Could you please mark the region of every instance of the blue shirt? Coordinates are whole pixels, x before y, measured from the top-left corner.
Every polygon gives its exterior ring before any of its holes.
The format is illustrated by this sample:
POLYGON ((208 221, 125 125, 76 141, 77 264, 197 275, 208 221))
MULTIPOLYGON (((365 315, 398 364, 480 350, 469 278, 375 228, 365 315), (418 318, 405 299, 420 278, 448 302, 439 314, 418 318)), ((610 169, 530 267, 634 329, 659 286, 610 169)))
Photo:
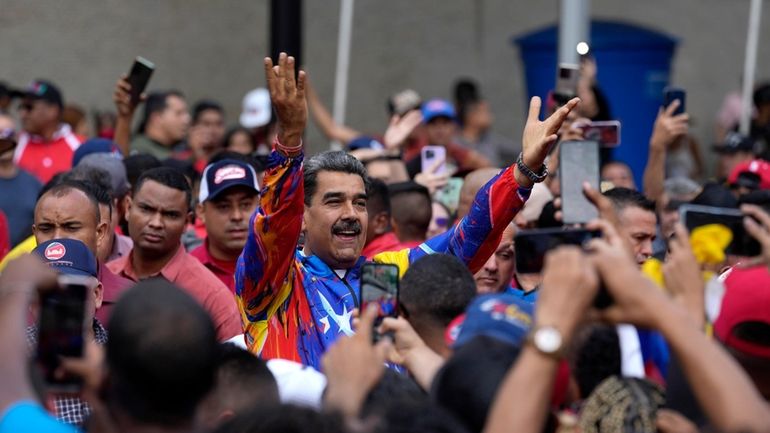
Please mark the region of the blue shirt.
POLYGON ((37 196, 42 187, 41 183, 33 176, 20 168, 14 177, 8 178, 0 177, 0 189, 3 193, 0 196, 0 208, 5 214, 8 221, 11 246, 15 246, 32 234, 31 227, 33 223, 34 211, 37 200, 37 196))
POLYGON ((0 433, 77 433, 80 431, 71 426, 58 422, 51 416, 38 404, 31 401, 21 401, 10 406, 0 419, 0 433))

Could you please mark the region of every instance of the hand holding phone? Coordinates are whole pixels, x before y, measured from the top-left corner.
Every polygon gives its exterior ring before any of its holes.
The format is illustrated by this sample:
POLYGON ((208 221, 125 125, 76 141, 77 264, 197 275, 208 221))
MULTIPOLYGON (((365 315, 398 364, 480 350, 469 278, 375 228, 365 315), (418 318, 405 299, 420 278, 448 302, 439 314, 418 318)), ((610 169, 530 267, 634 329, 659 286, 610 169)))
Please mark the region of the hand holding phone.
POLYGON ((377 305, 378 309, 378 315, 374 323, 373 338, 376 343, 382 336, 377 331, 377 329, 385 317, 397 317, 399 312, 399 270, 398 266, 390 264, 372 263, 367 263, 362 266, 360 289, 361 311, 366 311, 371 304, 377 305))
POLYGON ((672 114, 675 116, 686 112, 686 108, 685 104, 686 100, 686 94, 685 90, 680 88, 674 87, 668 87, 664 89, 664 106, 665 108, 669 107, 671 103, 675 100, 679 100, 679 105, 672 114))
POLYGON ((435 175, 443 175, 447 173, 446 162, 446 148, 442 146, 424 146, 421 150, 421 172, 431 173, 435 175))
POLYGON ((36 354, 36 363, 40 369, 44 380, 50 389, 61 391, 69 391, 78 390, 82 381, 78 378, 68 377, 58 378, 55 372, 59 369, 61 357, 82 357, 86 327, 85 318, 85 307, 86 297, 90 282, 90 278, 73 275, 60 275, 58 279, 60 288, 41 294, 38 327, 38 338, 36 354))
POLYGON ((692 237, 694 230, 706 226, 715 226, 729 231, 730 238, 725 250, 725 254, 744 257, 754 257, 760 255, 762 251, 761 244, 746 231, 743 223, 745 215, 737 209, 685 204, 679 207, 681 220, 692 237))

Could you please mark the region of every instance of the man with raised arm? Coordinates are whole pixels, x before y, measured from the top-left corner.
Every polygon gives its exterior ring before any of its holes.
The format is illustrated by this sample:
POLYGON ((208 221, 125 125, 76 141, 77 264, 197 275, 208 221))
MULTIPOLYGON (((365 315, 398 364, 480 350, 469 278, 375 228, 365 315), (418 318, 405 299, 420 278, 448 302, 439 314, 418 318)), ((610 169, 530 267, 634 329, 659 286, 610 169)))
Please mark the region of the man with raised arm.
MULTIPOLYGON (((305 94, 306 74, 301 70, 295 79, 295 60, 282 52, 276 67, 270 58, 264 59, 267 82, 278 119, 279 131, 265 176, 259 206, 250 219, 249 237, 236 269, 236 290, 249 350, 266 358, 285 358, 318 368, 322 353, 342 334, 350 335, 352 311, 359 306, 359 282, 361 266, 367 260, 360 255, 365 242, 367 219, 366 171, 359 161, 344 152, 325 152, 303 161, 303 146, 301 138, 307 119, 305 94), (303 250, 296 249, 303 228, 304 219, 305 242, 303 250)), ((496 248, 503 230, 522 207, 534 182, 544 179, 546 170, 543 162, 564 118, 579 103, 576 98, 545 121, 539 122, 540 98, 533 98, 523 136, 523 153, 518 164, 505 169, 480 190, 468 215, 452 229, 414 248, 374 256, 374 262, 397 264, 402 276, 411 262, 425 255, 438 252, 455 255, 475 273, 496 248)))

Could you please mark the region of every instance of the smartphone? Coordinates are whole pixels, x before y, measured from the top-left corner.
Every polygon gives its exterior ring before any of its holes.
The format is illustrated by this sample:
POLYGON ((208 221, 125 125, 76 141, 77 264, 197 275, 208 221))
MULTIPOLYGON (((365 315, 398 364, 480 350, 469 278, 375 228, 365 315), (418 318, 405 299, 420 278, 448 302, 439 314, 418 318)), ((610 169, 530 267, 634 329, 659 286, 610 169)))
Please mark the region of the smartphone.
POLYGON ((546 253, 551 250, 561 245, 570 245, 583 246, 592 239, 601 237, 601 232, 578 228, 569 229, 559 228, 523 230, 515 234, 514 243, 516 266, 516 272, 524 274, 529 273, 538 273, 542 270, 546 253))
POLYGON ((90 278, 71 275, 60 275, 58 279, 61 289, 47 293, 40 298, 40 307, 38 325, 38 342, 36 352, 36 362, 49 389, 60 391, 74 391, 80 387, 81 381, 77 378, 56 378, 54 374, 60 365, 60 357, 82 357, 86 327, 85 318, 85 306, 87 290, 89 290, 90 278))
POLYGON ((746 232, 743 223, 745 216, 740 210, 732 208, 723 208, 688 204, 684 204, 679 207, 680 215, 680 219, 691 234, 696 228, 708 225, 718 225, 728 229, 732 234, 732 240, 725 250, 725 254, 744 257, 753 257, 761 254, 761 246, 759 242, 746 232))
POLYGON ((580 66, 576 64, 564 63, 560 63, 557 74, 554 96, 559 104, 563 104, 577 95, 577 88, 580 72, 580 66))
POLYGON ((374 324, 375 329, 373 333, 374 341, 378 341, 382 337, 376 330, 379 326, 385 317, 397 317, 399 310, 399 269, 397 265, 390 264, 370 263, 365 263, 362 268, 360 288, 361 312, 365 311, 371 303, 375 303, 378 307, 378 316, 374 324))
POLYGON ((587 181, 593 188, 598 190, 600 186, 600 165, 599 144, 595 141, 566 141, 559 146, 559 179, 561 187, 563 224, 585 223, 598 218, 598 210, 583 194, 582 184, 587 181))
POLYGON ((674 100, 679 100, 679 105, 672 115, 677 115, 682 114, 686 112, 686 108, 685 104, 686 100, 686 93, 684 89, 675 87, 666 87, 664 90, 664 107, 668 107, 674 100))
POLYGON ((440 161, 438 168, 433 171, 434 174, 440 175, 445 174, 447 170, 446 163, 446 148, 442 146, 424 146, 421 150, 421 172, 431 172, 435 164, 440 161))
POLYGON ((132 104, 139 103, 140 95, 144 92, 156 66, 148 60, 140 56, 137 56, 132 66, 127 79, 131 87, 131 98, 132 104))
POLYGON ((583 136, 585 140, 596 141, 603 147, 608 148, 620 146, 621 126, 620 121, 614 120, 609 121, 599 121, 587 123, 580 126, 580 128, 583 132, 583 136))

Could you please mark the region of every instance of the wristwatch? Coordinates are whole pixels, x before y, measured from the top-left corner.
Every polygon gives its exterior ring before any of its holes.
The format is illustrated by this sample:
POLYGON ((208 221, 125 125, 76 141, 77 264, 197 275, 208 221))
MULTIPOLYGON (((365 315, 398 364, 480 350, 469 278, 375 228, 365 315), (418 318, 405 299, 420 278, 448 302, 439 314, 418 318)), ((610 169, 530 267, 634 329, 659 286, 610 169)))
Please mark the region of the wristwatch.
POLYGON ((537 350, 542 354, 555 359, 560 359, 563 354, 564 344, 561 332, 554 327, 550 326, 535 326, 528 335, 528 342, 537 350))
POLYGON ((518 170, 528 178, 534 183, 540 183, 544 181, 547 177, 549 173, 546 163, 543 163, 540 173, 536 173, 525 164, 523 160, 523 153, 520 153, 516 162, 518 170))

